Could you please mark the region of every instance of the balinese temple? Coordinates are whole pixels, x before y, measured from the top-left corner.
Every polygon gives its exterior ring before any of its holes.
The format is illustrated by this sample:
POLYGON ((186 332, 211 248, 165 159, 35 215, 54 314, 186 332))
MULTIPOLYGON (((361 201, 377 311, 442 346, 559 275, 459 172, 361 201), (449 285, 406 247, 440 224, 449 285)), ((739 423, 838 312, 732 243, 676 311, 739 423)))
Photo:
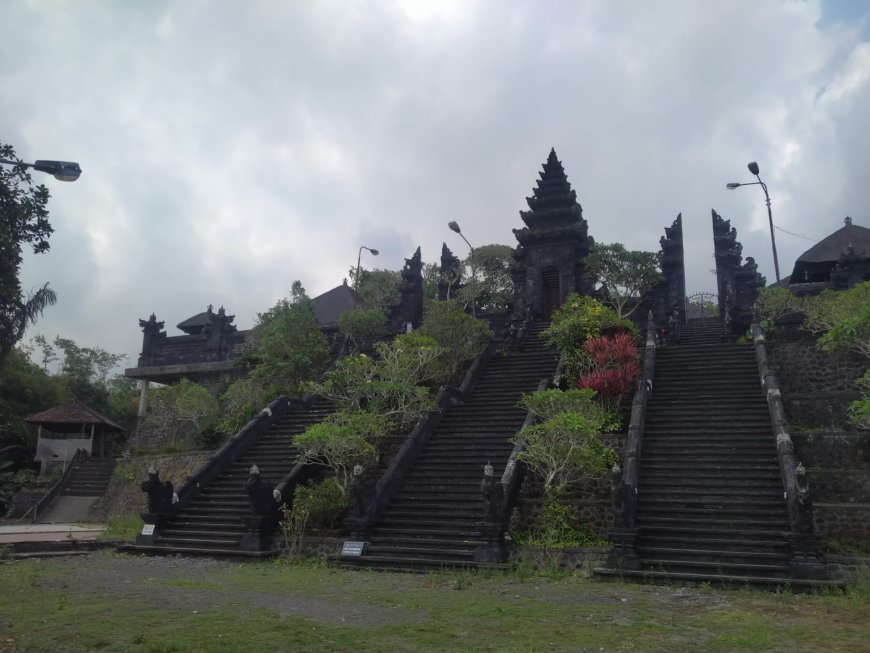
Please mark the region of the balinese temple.
POLYGON ((847 216, 844 221, 844 226, 831 234, 806 251, 797 259, 792 274, 784 278, 776 285, 786 287, 799 294, 813 294, 825 289, 844 290, 870 279, 870 229, 854 224, 852 218, 847 216))
POLYGON ((112 440, 117 434, 125 432, 123 428, 80 401, 60 406, 26 417, 24 421, 37 425, 38 434, 35 460, 41 464, 40 473, 46 473, 54 466, 67 464, 79 449, 84 449, 88 455, 94 458, 104 458, 112 455, 112 440))
POLYGON ((519 244, 514 253, 516 264, 513 272, 515 293, 515 310, 520 316, 529 313, 538 318, 547 319, 571 292, 591 294, 593 282, 586 276, 585 259, 594 241, 588 234, 588 226, 582 215, 582 209, 553 148, 530 198, 526 198, 530 210, 519 212, 525 228, 513 230, 519 244))

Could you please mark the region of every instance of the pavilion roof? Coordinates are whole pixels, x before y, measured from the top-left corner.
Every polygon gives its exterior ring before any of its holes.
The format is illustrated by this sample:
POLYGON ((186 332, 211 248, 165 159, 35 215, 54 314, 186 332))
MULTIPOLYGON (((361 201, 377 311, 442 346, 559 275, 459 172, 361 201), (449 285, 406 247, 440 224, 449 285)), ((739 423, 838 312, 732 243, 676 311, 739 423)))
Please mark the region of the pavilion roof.
POLYGON ((54 407, 42 412, 31 415, 25 418, 26 422, 30 423, 48 425, 77 424, 101 424, 110 429, 123 432, 125 429, 79 400, 68 404, 54 407))
POLYGON ((870 256, 870 229, 852 223, 851 219, 847 218, 845 225, 825 238, 803 253, 797 260, 799 262, 810 263, 833 262, 839 260, 842 254, 846 253, 850 246, 854 249, 855 253, 870 256))

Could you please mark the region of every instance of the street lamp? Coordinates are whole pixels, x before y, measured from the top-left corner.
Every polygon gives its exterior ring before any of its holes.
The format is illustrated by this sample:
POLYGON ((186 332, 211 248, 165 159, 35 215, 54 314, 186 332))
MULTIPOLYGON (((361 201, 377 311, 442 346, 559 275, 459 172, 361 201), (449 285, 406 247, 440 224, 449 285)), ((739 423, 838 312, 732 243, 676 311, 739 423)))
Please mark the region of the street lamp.
POLYGON ((773 258, 776 280, 778 284, 780 281, 780 276, 774 230, 771 208, 771 202, 768 191, 767 185, 760 179, 759 172, 759 165, 755 162, 750 162, 747 167, 751 174, 755 175, 758 181, 757 182, 739 183, 733 182, 725 184, 727 189, 733 190, 742 186, 755 185, 760 185, 764 192, 766 200, 772 246, 773 258))
POLYGON ((74 162, 43 160, 38 160, 31 164, 18 161, 6 160, 0 159, 0 164, 4 164, 28 168, 32 168, 38 171, 50 174, 60 181, 71 182, 76 181, 82 173, 82 171, 78 163, 74 162))
POLYGON ((366 246, 360 246, 358 253, 358 263, 357 261, 354 289, 354 308, 356 308, 358 303, 358 293, 361 271, 361 252, 365 250, 369 251, 373 256, 377 256, 380 252, 376 249, 370 248, 366 246))
MULTIPOLYGON (((448 224, 449 229, 458 234, 467 244, 470 250, 470 255, 472 279, 472 285, 476 285, 476 267, 474 261, 474 248, 465 236, 461 232, 460 227, 456 221, 450 221, 448 224)), ((476 318, 476 307, 475 296, 472 294, 472 315, 476 318)), ((473 287, 473 291, 476 293, 477 289, 473 287)))

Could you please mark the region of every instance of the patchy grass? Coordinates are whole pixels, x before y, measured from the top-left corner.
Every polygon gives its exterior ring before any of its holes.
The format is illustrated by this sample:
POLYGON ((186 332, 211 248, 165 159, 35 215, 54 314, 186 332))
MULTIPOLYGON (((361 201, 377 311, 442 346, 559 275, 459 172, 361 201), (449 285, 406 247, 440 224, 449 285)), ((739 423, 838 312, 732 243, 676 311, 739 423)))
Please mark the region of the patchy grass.
POLYGON ((101 535, 102 539, 131 541, 135 540, 137 535, 141 532, 143 525, 142 519, 139 516, 131 515, 107 519, 106 528, 101 535))
POLYGON ((0 586, 16 590, 0 593, 0 650, 18 653, 52 651, 128 651, 132 653, 270 651, 581 651, 585 650, 658 651, 865 651, 869 634, 866 616, 870 610, 870 582, 866 578, 849 591, 816 596, 751 590, 727 591, 602 583, 571 577, 551 578, 505 573, 482 574, 449 572, 413 575, 338 570, 314 564, 293 565, 279 562, 244 564, 173 558, 140 558, 101 553, 89 556, 46 561, 28 560, 0 565, 0 586))

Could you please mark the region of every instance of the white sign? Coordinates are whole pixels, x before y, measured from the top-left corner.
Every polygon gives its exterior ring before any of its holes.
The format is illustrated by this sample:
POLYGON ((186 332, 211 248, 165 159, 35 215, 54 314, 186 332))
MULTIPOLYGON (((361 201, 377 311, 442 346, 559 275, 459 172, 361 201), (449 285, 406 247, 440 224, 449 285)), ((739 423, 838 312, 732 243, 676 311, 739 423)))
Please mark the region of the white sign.
POLYGON ((341 553, 342 556, 354 556, 358 557, 362 555, 366 543, 363 541, 344 541, 341 553))
POLYGON ((142 533, 140 534, 148 536, 153 535, 155 527, 155 525, 153 524, 146 524, 143 526, 142 533))

